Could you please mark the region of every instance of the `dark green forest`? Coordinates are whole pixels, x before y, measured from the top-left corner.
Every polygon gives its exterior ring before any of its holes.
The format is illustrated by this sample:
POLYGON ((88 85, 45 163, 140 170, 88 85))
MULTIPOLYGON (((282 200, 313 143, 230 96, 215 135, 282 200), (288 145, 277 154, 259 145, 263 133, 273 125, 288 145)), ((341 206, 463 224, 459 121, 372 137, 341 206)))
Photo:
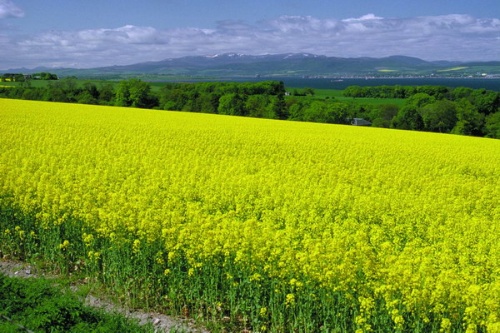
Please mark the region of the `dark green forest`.
POLYGON ((31 80, 25 80, 13 86, 0 86, 0 97, 7 98, 129 107, 209 113, 275 119, 341 124, 350 124, 354 118, 362 118, 371 122, 370 126, 409 130, 427 131, 496 138, 500 138, 500 93, 483 89, 475 89, 462 87, 452 88, 441 86, 382 86, 368 87, 350 86, 343 91, 344 99, 316 95, 314 90, 309 88, 287 90, 283 83, 278 81, 246 82, 208 82, 186 83, 165 83, 159 86, 137 79, 131 79, 118 82, 103 81, 98 83, 91 81, 81 81, 74 77, 70 77, 59 80, 51 80, 43 85, 32 84, 31 80), (378 99, 378 103, 369 103, 374 99, 378 99), (399 103, 391 103, 397 98, 399 103), (387 103, 381 102, 387 99, 387 103))

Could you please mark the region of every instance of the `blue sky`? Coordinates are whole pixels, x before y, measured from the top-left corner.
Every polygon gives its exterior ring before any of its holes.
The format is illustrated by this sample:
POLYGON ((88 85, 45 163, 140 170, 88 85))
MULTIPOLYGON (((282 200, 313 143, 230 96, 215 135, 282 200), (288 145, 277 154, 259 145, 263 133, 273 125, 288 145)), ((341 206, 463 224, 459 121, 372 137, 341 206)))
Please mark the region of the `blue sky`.
POLYGON ((69 0, 0 0, 0 69, 43 66, 52 67, 91 67, 128 64, 192 55, 211 55, 229 52, 250 54, 305 53, 342 57, 381 57, 393 55, 407 55, 429 60, 500 60, 500 3, 496 0, 347 0, 343 1, 311 0, 266 0, 241 1, 235 0, 69 0))

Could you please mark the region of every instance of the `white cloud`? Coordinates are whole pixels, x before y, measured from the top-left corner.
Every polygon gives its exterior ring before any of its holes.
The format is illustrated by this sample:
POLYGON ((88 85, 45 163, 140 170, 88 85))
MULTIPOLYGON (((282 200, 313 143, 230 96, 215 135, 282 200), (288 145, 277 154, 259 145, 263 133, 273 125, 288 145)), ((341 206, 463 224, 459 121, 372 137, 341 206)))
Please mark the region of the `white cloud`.
POLYGON ((131 25, 127 25, 116 29, 100 29, 79 31, 76 36, 75 41, 82 43, 96 43, 107 42, 121 44, 161 44, 167 41, 161 36, 157 30, 151 27, 138 27, 131 25))
POLYGON ((90 29, 72 32, 68 31, 53 31, 26 37, 12 35, 0 37, 0 62, 4 66, 11 64, 26 66, 51 65, 89 67, 126 64, 190 55, 205 55, 229 52, 253 54, 304 52, 341 57, 358 57, 362 56, 381 57, 393 55, 407 55, 429 60, 497 60, 500 55, 500 19, 480 19, 467 15, 453 15, 418 17, 405 19, 383 18, 370 13, 361 17, 341 20, 333 19, 321 19, 309 16, 283 16, 253 24, 240 21, 219 21, 214 29, 182 28, 166 30, 129 25, 116 28, 90 29))
POLYGON ((335 27, 336 25, 335 21, 322 20, 309 16, 283 16, 269 22, 269 24, 273 27, 286 34, 291 33, 295 33, 299 32, 301 33, 316 32, 321 31, 326 29, 329 30, 335 27))
POLYGON ((347 22, 351 22, 364 21, 375 20, 379 20, 383 19, 382 17, 378 17, 371 13, 362 16, 358 18, 353 18, 345 19, 342 21, 347 22))
POLYGON ((19 18, 24 16, 24 11, 13 3, 12 1, 8 0, 0 0, 0 18, 15 17, 19 18))

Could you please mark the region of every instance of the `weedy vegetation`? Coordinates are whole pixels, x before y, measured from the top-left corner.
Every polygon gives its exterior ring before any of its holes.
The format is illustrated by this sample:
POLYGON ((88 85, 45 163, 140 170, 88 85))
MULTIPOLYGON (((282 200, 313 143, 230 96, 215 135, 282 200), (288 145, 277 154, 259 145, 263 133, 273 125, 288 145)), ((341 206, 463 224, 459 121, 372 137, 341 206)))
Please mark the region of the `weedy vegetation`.
POLYGON ((137 323, 126 319, 122 315, 109 313, 86 306, 74 294, 70 293, 68 288, 57 286, 55 281, 37 278, 20 279, 0 274, 0 331, 4 333, 32 333, 36 332, 87 333, 121 332, 126 333, 150 333, 154 331, 152 326, 141 326, 137 323))

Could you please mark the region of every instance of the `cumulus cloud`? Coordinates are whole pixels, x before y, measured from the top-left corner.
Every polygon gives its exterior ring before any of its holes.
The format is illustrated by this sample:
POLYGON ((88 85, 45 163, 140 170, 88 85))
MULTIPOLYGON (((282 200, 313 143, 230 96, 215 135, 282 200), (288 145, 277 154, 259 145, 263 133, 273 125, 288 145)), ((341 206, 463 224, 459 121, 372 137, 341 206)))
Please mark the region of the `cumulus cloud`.
POLYGON ((361 16, 362 17, 357 18, 353 18, 345 19, 342 21, 347 22, 351 22, 366 21, 375 20, 379 20, 383 19, 382 17, 378 17, 372 13, 361 16))
POLYGON ((0 0, 0 18, 15 17, 19 18, 24 16, 24 11, 13 3, 12 1, 8 0, 0 0))
MULTIPOLYGON (((500 54, 500 19, 480 19, 467 15, 426 16, 403 19, 378 17, 374 14, 368 14, 357 18, 339 19, 321 19, 309 16, 282 16, 269 20, 252 23, 231 20, 218 22, 214 29, 206 29, 193 27, 164 30, 130 25, 116 28, 100 29, 90 29, 79 31, 53 31, 26 37, 9 37, 8 42, 0 40, 1 49, 16 49, 16 59, 27 66, 48 65, 90 67, 141 62, 190 55, 206 55, 228 52, 254 54, 304 52, 341 57, 381 57, 393 55, 407 55, 429 60, 497 60, 500 54)), ((4 62, 5 55, 0 54, 0 62, 4 62)))

